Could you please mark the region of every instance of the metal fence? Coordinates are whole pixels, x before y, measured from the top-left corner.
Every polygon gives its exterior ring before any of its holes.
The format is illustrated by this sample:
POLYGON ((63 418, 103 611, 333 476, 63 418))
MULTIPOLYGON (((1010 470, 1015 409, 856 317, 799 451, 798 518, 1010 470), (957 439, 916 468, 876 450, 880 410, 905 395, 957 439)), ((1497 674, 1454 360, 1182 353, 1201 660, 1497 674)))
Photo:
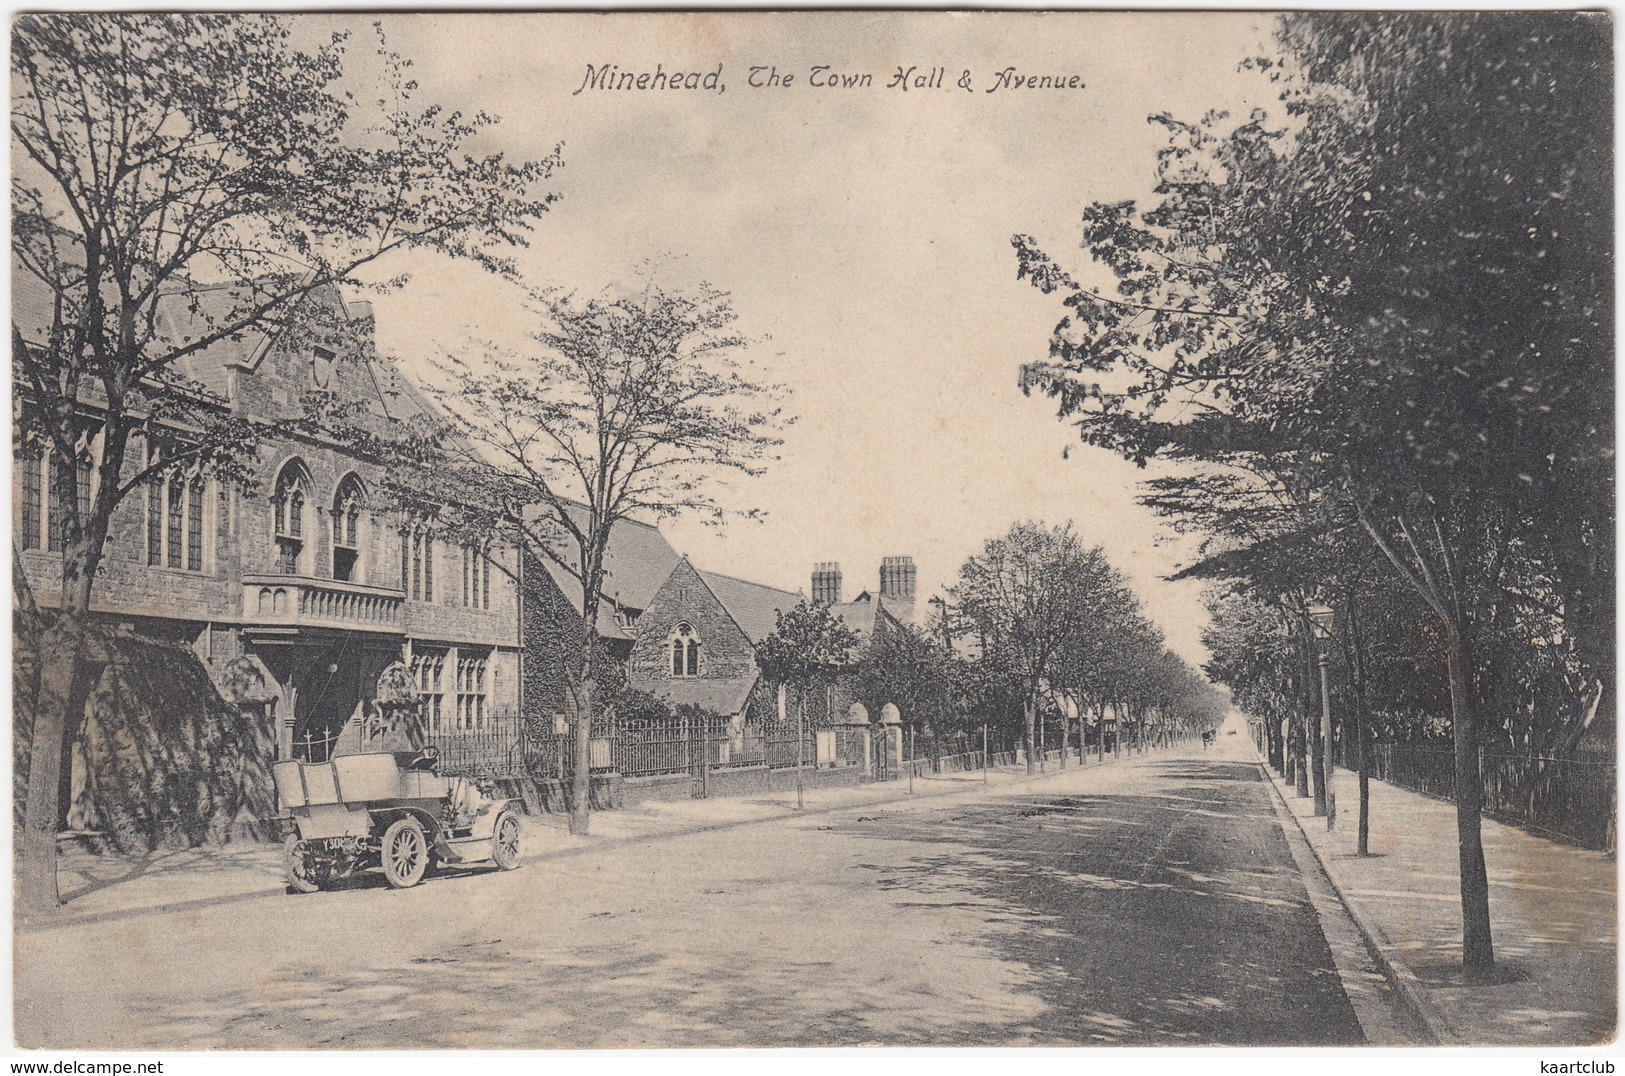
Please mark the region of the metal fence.
POLYGON ((674 721, 654 720, 625 721, 617 724, 610 736, 612 767, 625 776, 635 776, 686 773, 703 764, 715 764, 726 739, 726 723, 720 717, 702 720, 688 719, 674 721))
MULTIPOLYGON (((734 729, 725 718, 715 716, 668 720, 622 720, 591 743, 591 768, 596 771, 614 771, 629 777, 698 773, 701 766, 714 770, 764 766, 773 769, 794 768, 799 762, 807 768, 857 766, 865 763, 864 730, 853 728, 814 729, 792 721, 755 723, 734 729)), ((567 776, 574 745, 569 735, 557 733, 551 722, 529 721, 517 714, 490 715, 473 727, 442 726, 428 731, 425 741, 437 750, 444 773, 487 778, 562 778, 567 776)), ((930 754, 939 757, 980 749, 980 736, 929 740, 930 754)), ((886 737, 879 727, 871 731, 870 762, 886 737)))
MULTIPOLYGON (((1616 773, 1613 759, 1606 757, 1520 755, 1479 750, 1484 812, 1491 817, 1590 848, 1614 851, 1616 846, 1616 773)), ((1370 745, 1370 773, 1374 778, 1446 800, 1453 800, 1455 769, 1453 746, 1437 744, 1388 744, 1370 745)), ((1344 764, 1354 769, 1353 746, 1345 744, 1344 764)))
POLYGON ((486 715, 477 726, 466 727, 440 726, 428 730, 425 741, 438 752, 441 772, 472 777, 508 778, 527 776, 541 763, 545 747, 557 748, 557 744, 543 744, 539 737, 531 736, 519 714, 486 715))

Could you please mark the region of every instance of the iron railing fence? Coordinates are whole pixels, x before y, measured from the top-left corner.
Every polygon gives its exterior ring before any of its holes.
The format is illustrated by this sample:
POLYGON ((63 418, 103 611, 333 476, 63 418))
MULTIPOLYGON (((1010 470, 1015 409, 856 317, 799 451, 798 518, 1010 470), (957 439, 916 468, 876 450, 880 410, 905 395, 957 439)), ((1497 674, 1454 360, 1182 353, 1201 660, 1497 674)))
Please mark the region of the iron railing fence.
MULTIPOLYGON (((1480 749, 1479 756, 1484 812, 1493 818, 1589 848, 1615 852, 1617 840, 1616 823, 1617 783, 1614 759, 1600 754, 1560 756, 1509 753, 1480 749)), ((1432 743, 1386 743, 1367 745, 1371 777, 1444 800, 1454 800, 1455 761, 1453 745, 1432 743)), ((1355 744, 1340 743, 1341 762, 1348 769, 1357 769, 1355 744)))
POLYGON ((618 722, 610 736, 613 768, 625 776, 641 776, 692 772, 700 765, 714 766, 727 761, 729 737, 726 720, 718 716, 701 720, 687 718, 675 720, 629 720, 618 722))
POLYGON ((531 772, 532 739, 522 717, 517 714, 486 715, 478 724, 467 726, 443 725, 432 727, 425 733, 425 743, 437 750, 441 773, 469 777, 512 778, 526 776, 531 772))
MULTIPOLYGON (((594 771, 614 771, 629 777, 697 773, 702 765, 713 770, 764 766, 774 769, 794 768, 799 761, 808 768, 862 766, 867 760, 872 768, 895 770, 910 759, 953 760, 981 756, 983 741, 979 730, 909 737, 906 726, 901 728, 901 752, 895 745, 893 728, 876 724, 867 730, 849 727, 822 729, 799 727, 793 720, 752 723, 734 730, 726 719, 715 715, 705 718, 620 720, 592 740, 590 765, 594 771)), ((438 754, 442 773, 485 778, 567 778, 575 746, 569 733, 557 733, 552 723, 505 712, 488 716, 473 727, 440 726, 427 731, 426 741, 438 754)), ((995 757, 1020 752, 1020 736, 990 732, 986 746, 995 757)))

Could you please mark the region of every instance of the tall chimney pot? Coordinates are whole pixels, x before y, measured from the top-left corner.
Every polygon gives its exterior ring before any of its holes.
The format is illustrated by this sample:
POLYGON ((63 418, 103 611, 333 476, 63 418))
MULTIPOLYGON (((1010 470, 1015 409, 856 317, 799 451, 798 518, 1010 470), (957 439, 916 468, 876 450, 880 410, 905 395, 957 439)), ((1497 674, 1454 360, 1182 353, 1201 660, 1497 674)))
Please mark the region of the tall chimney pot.
POLYGON ((813 602, 828 605, 840 604, 842 595, 842 576, 838 562, 821 562, 814 565, 811 584, 813 602))
POLYGON ((916 568, 911 556, 889 556, 882 559, 880 581, 880 597, 911 602, 915 599, 916 579, 916 568))

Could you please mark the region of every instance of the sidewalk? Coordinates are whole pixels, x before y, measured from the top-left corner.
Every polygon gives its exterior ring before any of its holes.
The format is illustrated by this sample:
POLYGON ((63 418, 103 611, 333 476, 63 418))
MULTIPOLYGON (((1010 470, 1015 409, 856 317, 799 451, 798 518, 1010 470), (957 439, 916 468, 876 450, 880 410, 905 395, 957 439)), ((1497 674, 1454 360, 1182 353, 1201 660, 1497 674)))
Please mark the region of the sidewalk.
MULTIPOLYGON (((64 848, 59 858, 59 883, 64 905, 23 929, 49 930, 77 924, 133 916, 166 914, 286 895, 281 845, 243 843, 183 850, 161 850, 139 858, 102 856, 64 848)), ((570 835, 564 814, 524 816, 523 858, 526 862, 582 853, 617 843, 628 843, 844 809, 904 804, 956 792, 974 792, 984 789, 982 770, 914 778, 912 796, 907 779, 845 787, 807 788, 802 811, 796 811, 794 790, 745 796, 644 803, 633 807, 592 813, 588 837, 570 835)), ((1015 789, 1030 782, 1022 765, 988 770, 987 790, 1015 789)), ((1036 781, 1064 772, 1052 760, 1036 781)), ((1092 758, 1084 769, 1101 770, 1101 764, 1092 758)), ((1064 773, 1079 769, 1074 759, 1064 773)))
POLYGON ((1617 1015, 1616 863, 1608 855, 1560 844, 1485 818, 1482 827, 1498 973, 1491 984, 1467 984, 1460 973, 1461 917, 1455 806, 1375 779, 1370 782, 1370 857, 1357 856, 1358 782, 1355 774, 1338 769, 1333 784, 1337 806, 1337 829, 1329 833, 1313 811, 1313 798, 1302 798, 1266 764, 1265 768, 1359 927, 1384 961, 1399 992, 1444 1044, 1545 1046, 1599 1044, 1614 1038, 1617 1015))

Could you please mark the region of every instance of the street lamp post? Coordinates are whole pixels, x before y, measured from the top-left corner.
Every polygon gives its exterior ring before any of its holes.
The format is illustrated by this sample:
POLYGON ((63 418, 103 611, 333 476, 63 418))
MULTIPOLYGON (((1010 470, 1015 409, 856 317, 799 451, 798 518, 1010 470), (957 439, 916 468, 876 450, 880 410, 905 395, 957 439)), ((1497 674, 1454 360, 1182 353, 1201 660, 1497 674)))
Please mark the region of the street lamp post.
POLYGON ((1319 776, 1324 788, 1328 831, 1335 828, 1336 810, 1332 780, 1334 769, 1333 746, 1333 731, 1329 692, 1328 659, 1328 645, 1332 632, 1334 612, 1328 605, 1316 604, 1307 608, 1316 641, 1317 661, 1319 672, 1322 708, 1321 722, 1322 752, 1322 772, 1319 776))

